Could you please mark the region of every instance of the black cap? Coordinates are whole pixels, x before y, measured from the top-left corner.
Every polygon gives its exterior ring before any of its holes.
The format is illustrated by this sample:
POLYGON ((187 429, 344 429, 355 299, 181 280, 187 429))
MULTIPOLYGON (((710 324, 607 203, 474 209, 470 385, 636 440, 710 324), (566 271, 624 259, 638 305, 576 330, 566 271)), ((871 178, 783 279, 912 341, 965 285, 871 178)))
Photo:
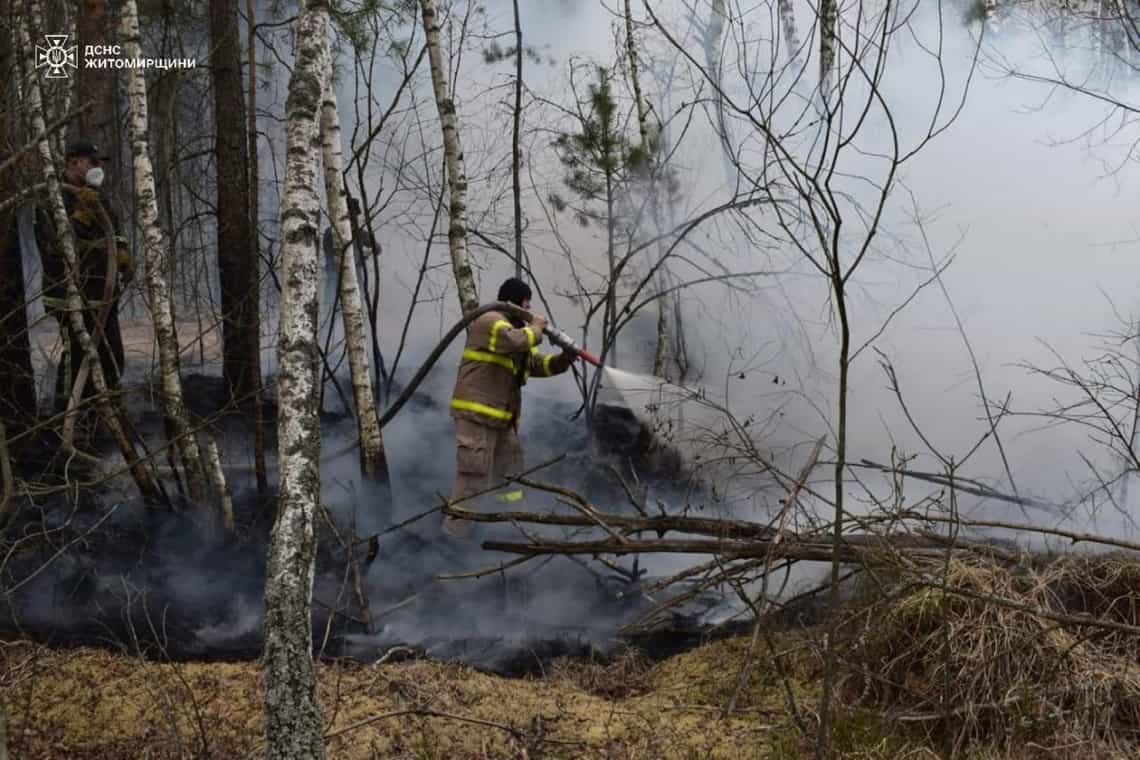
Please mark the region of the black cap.
POLYGON ((508 302, 516 305, 521 306, 524 300, 529 300, 532 296, 532 292, 530 287, 520 279, 512 277, 503 282, 499 290, 497 300, 501 302, 508 302))
POLYGON ((65 159, 78 158, 95 158, 102 161, 110 160, 110 156, 101 153, 97 146, 92 142, 84 140, 79 140, 70 144, 67 148, 65 155, 65 159))

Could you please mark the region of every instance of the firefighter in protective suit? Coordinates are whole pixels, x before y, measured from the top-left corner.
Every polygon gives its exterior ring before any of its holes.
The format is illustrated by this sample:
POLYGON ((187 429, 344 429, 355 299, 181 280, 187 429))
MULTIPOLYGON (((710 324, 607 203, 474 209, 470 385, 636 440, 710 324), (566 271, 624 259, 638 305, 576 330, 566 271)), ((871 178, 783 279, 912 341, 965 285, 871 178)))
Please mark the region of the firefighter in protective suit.
MULTIPOLYGON (((522 451, 517 432, 521 403, 521 389, 530 377, 549 377, 564 373, 576 358, 572 353, 544 354, 539 351, 547 319, 537 314, 529 324, 499 311, 491 311, 482 315, 469 325, 451 406, 457 430, 457 471, 451 497, 455 502, 503 483, 505 475, 519 473, 523 467, 522 451)), ((510 277, 498 291, 498 301, 512 303, 529 310, 532 289, 524 282, 510 277)), ((460 538, 470 537, 471 523, 447 517, 443 520, 445 533, 460 538)), ((517 484, 505 484, 493 497, 500 502, 520 501, 523 494, 517 484)))

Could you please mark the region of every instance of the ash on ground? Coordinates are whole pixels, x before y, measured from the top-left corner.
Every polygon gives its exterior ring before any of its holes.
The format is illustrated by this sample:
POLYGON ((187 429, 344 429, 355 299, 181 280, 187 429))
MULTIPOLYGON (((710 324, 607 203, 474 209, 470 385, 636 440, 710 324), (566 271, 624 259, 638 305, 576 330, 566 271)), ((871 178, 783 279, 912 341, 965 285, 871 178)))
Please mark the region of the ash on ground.
MULTIPOLYGON (((617 571, 587 558, 539 557, 512 568, 502 567, 516 557, 482 550, 483 539, 526 540, 514 526, 480 524, 469 541, 454 541, 443 534, 438 509, 454 472, 454 428, 443 403, 418 394, 384 430, 392 483, 381 487, 360 480, 354 451, 322 465, 323 490, 313 611, 314 649, 322 655, 372 660, 387 654, 452 659, 501 673, 533 673, 559 655, 602 657, 631 641, 656 657, 694 646, 711 635, 735 632, 739 625, 721 625, 729 608, 720 594, 701 594, 647 630, 624 630, 661 600, 640 592, 659 573, 623 558, 617 571), (439 576, 483 571, 479 577, 444 580, 439 576)), ((230 475, 237 525, 226 532, 215 507, 174 500, 173 508, 148 506, 109 490, 24 505, 5 533, 13 550, 4 568, 0 626, 6 636, 26 636, 54 645, 101 645, 135 655, 183 660, 249 659, 260 654, 265 561, 276 501, 259 496, 249 473, 230 475)), ((656 440, 626 408, 599 406, 590 433, 572 405, 548 402, 527 407, 522 431, 529 467, 557 459, 532 477, 573 489, 605 511, 634 512, 617 474, 640 483, 649 499, 674 511, 703 507, 704 492, 684 473, 678 458, 656 440)), ((229 465, 251 450, 247 419, 235 415, 213 421, 229 465)), ((198 375, 185 380, 193 413, 206 418, 221 405, 220 379, 198 375)), ((354 426, 349 416, 330 414, 323 418, 323 448, 327 456, 351 443, 354 426)), ((529 511, 564 510, 550 494, 529 490, 525 501, 510 507, 529 511)), ((527 532, 549 538, 585 537, 583 530, 546 527, 527 532)), ((162 421, 153 411, 140 410, 142 433, 155 435, 162 421)), ((276 419, 271 400, 264 409, 266 420, 276 419)))

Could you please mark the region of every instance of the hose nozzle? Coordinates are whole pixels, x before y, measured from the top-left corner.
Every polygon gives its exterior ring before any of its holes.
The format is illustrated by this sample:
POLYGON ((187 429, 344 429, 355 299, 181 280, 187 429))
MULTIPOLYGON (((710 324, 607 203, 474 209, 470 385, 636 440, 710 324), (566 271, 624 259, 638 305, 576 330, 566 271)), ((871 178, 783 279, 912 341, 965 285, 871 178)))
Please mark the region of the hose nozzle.
POLYGON ((600 368, 601 364, 597 358, 590 353, 579 347, 571 337, 564 332, 546 325, 543 331, 544 334, 551 343, 566 352, 581 358, 591 364, 600 368))

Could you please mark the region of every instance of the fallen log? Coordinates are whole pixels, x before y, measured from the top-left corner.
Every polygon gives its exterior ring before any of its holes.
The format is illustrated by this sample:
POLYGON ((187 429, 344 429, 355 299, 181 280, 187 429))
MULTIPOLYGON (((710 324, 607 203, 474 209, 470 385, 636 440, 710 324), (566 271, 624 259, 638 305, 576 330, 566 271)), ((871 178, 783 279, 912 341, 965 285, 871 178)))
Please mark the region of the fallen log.
MULTIPOLYGON (((548 554, 581 555, 605 554, 620 555, 658 553, 709 554, 732 559, 763 558, 832 561, 833 542, 826 539, 806 541, 785 536, 780 540, 727 541, 700 539, 647 540, 619 542, 612 539, 588 541, 553 541, 537 540, 530 542, 486 541, 482 543, 482 549, 522 555, 541 555, 548 554)), ((841 562, 865 564, 884 555, 903 556, 910 559, 945 559, 947 552, 975 552, 969 547, 949 547, 935 539, 919 536, 879 536, 868 534, 847 536, 838 546, 841 562)))
MULTIPOLYGON (((667 532, 691 533, 735 539, 763 539, 774 536, 775 532, 769 525, 740 520, 663 515, 648 517, 618 515, 593 511, 610 526, 623 529, 629 533, 655 532, 662 536, 667 532)), ((455 518, 477 522, 513 522, 577 527, 599 527, 596 518, 582 514, 569 514, 518 512, 483 512, 467 509, 451 504, 443 508, 444 513, 455 518)))

